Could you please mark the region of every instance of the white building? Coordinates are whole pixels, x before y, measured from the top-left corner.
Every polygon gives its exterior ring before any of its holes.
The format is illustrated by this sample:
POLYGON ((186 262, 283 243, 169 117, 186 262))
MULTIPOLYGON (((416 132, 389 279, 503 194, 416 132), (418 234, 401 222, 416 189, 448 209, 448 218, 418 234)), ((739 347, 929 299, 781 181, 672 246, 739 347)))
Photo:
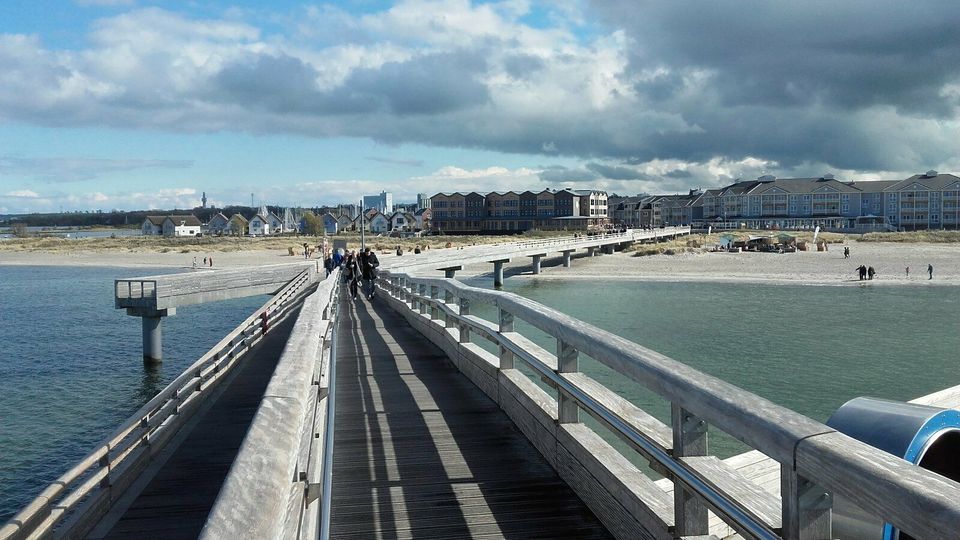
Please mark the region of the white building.
POLYGON ((379 195, 369 196, 363 196, 363 210, 375 209, 382 213, 388 214, 393 212, 393 200, 392 193, 382 191, 379 195))
POLYGON ((268 217, 266 217, 260 214, 258 214, 250 219, 248 225, 248 234, 252 236, 259 236, 271 234, 271 225, 268 217))
POLYGON ((164 236, 171 237, 194 237, 201 234, 201 223, 198 218, 192 215, 183 215, 181 216, 168 216, 164 219, 162 228, 164 236))
POLYGON ((266 217, 269 223, 269 228, 270 232, 265 234, 280 234, 284 232, 287 232, 284 227, 284 221, 275 214, 270 212, 266 217))
POLYGON ((378 212, 369 218, 369 231, 376 233, 381 233, 389 231, 390 226, 390 222, 384 214, 378 212))

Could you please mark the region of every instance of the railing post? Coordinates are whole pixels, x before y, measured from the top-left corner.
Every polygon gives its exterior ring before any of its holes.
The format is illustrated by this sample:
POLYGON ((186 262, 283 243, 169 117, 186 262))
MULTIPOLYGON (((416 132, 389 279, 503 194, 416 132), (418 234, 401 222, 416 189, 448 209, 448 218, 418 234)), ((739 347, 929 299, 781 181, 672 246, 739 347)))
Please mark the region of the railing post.
MULTIPOLYGON (((469 327, 465 321, 461 321, 459 327, 459 343, 470 343, 470 331, 469 327)), ((459 302, 459 313, 461 318, 462 318, 470 314, 470 307, 469 300, 460 297, 459 302)))
POLYGON ((439 314, 440 310, 437 304, 437 301, 439 297, 439 287, 432 285, 430 287, 430 297, 434 300, 434 304, 430 308, 430 316, 431 320, 435 320, 439 318, 439 314))
MULTIPOLYGON (((707 425, 705 421, 689 412, 676 403, 671 403, 674 459, 691 456, 707 456, 708 444, 708 434, 707 425)), ((681 484, 675 481, 674 486, 674 502, 675 524, 674 536, 678 537, 708 535, 708 509, 704 501, 687 489, 681 484)))
MULTIPOLYGON (((514 332, 514 315, 500 307, 499 312, 499 333, 514 332)), ((502 344, 499 347, 499 367, 501 370, 514 368, 514 354, 502 344)))
MULTIPOLYGON (((558 338, 557 341, 557 352, 558 366, 557 373, 568 373, 579 371, 578 362, 579 351, 570 344, 558 338)), ((566 394, 563 390, 559 390, 558 399, 558 418, 560 423, 577 423, 579 419, 578 407, 576 401, 566 394)))
MULTIPOLYGON (((450 290, 446 289, 444 291, 444 302, 448 307, 456 302, 453 294, 450 290)), ((455 318, 451 313, 445 312, 444 320, 445 324, 445 328, 453 328, 455 325, 455 318)))
POLYGON ((833 501, 832 496, 822 488, 797 474, 793 467, 787 464, 781 464, 781 484, 783 537, 788 540, 819 540, 832 538, 831 510, 833 501))
MULTIPOLYGON (((421 299, 427 296, 427 284, 420 284, 418 288, 419 290, 419 296, 421 299)), ((420 314, 426 314, 427 310, 427 303, 422 300, 418 301, 419 309, 420 314)))

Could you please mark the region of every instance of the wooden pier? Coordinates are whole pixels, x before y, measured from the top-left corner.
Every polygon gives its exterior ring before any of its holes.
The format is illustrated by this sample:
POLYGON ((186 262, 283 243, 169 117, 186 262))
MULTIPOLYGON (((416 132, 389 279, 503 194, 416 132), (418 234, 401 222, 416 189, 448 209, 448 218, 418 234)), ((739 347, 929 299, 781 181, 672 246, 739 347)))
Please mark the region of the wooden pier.
MULTIPOLYGON (((455 280, 385 269, 374 301, 350 300, 341 289, 339 270, 324 280, 308 267, 129 419, 0 530, 0 540, 42 537, 124 538, 154 534, 169 538, 606 538, 629 539, 758 538, 766 540, 833 539, 834 499, 851 502, 879 524, 894 526, 916 538, 952 538, 960 528, 960 483, 912 464, 742 389, 550 308, 514 294, 471 287, 455 280), (657 419, 579 370, 582 356, 645 386, 671 405, 671 418, 657 419), (709 431, 724 431, 754 449, 724 461, 710 454, 709 431), (480 304, 495 313, 490 320, 474 315, 480 304), (537 342, 519 330, 537 328, 537 342), (613 437, 626 444, 626 451, 611 444, 613 437)), ((550 253, 567 261, 574 250, 607 251, 636 237, 613 235, 479 248, 458 259, 455 253, 419 258, 413 266, 452 273, 459 263, 503 261, 503 255, 531 257, 534 269, 550 253)), ((960 386, 917 400, 946 407, 960 406, 960 386)))

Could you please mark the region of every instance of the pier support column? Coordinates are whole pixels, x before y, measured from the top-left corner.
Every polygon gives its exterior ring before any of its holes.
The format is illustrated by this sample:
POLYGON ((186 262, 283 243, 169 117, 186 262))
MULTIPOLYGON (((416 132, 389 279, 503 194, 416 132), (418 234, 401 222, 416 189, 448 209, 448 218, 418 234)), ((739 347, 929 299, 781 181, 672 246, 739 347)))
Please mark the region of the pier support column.
POLYGON ((176 312, 175 308, 157 310, 134 308, 127 308, 127 314, 133 316, 139 316, 142 320, 142 335, 143 359, 145 363, 160 363, 162 360, 162 318, 168 316, 173 316, 176 312))
POLYGON ((456 271, 462 270, 462 264, 457 266, 448 267, 442 268, 437 269, 444 271, 444 277, 450 279, 454 279, 456 271))
POLYGON ((494 264, 494 287, 502 287, 503 283, 503 266, 505 262, 510 262, 510 259, 503 259, 501 260, 489 261, 494 264))
POLYGON ((613 254, 614 252, 614 245, 612 244, 608 244, 601 247, 602 252, 606 254, 613 254))
POLYGON ((591 247, 587 247, 588 257, 593 257, 597 255, 597 250, 596 246, 589 246, 591 247))
POLYGON ((541 260, 547 254, 537 254, 532 256, 532 274, 541 274, 541 260))
POLYGON ((572 264, 571 255, 574 250, 562 250, 563 258, 563 268, 570 268, 572 264))

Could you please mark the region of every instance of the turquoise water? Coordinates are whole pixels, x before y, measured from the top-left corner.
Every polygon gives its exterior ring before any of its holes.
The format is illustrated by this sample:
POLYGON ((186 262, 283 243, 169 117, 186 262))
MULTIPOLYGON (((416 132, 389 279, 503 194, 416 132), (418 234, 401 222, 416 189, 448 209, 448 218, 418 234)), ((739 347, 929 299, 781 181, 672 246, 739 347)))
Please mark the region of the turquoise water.
MULTIPOLYGON (((906 401, 960 383, 960 289, 947 287, 833 287, 732 284, 506 279, 504 290, 528 297, 692 366, 819 421, 825 421, 835 409, 851 398, 865 395, 906 401)), ((660 419, 669 420, 669 404, 637 384, 589 359, 582 360, 580 368, 660 419)), ((713 451, 728 456, 744 449, 739 443, 711 432, 713 451)), ((535 340, 552 352, 556 342, 540 334, 535 340)), ((472 308, 474 313, 492 319, 492 312, 472 308)), ((489 287, 489 278, 470 282, 476 286, 489 287)), ((517 326, 522 333, 539 334, 527 326, 517 326)))
POLYGON ((0 524, 4 522, 49 484, 91 450, 93 446, 267 300, 262 296, 180 308, 175 316, 164 319, 164 361, 160 367, 146 369, 143 363, 140 320, 113 308, 113 278, 169 273, 173 270, 100 268, 18 267, 0 266, 0 524))

